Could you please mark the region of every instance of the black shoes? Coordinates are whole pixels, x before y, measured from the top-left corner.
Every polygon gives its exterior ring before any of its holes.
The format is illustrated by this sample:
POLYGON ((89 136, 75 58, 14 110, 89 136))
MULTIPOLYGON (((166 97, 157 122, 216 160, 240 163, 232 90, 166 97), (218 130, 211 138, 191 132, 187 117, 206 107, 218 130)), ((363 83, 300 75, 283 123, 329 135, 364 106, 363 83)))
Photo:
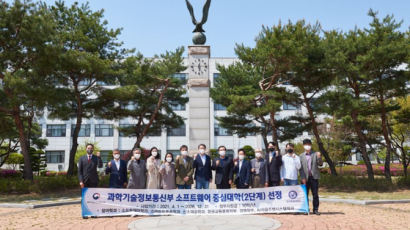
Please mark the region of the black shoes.
POLYGON ((319 211, 315 210, 314 209, 313 214, 318 215, 320 215, 319 211))

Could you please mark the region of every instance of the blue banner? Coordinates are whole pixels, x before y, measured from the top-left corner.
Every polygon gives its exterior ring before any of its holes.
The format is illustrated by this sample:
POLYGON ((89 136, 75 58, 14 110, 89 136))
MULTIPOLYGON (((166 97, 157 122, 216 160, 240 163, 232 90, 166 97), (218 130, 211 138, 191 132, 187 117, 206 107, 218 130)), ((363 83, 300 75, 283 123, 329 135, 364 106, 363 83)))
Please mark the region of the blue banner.
POLYGON ((306 189, 305 185, 298 185, 296 186, 281 186, 264 188, 246 189, 228 189, 220 190, 216 189, 194 190, 187 190, 125 189, 93 188, 82 188, 82 200, 81 204, 83 217, 111 216, 130 215, 231 215, 252 214, 275 213, 308 213, 309 209, 306 189))

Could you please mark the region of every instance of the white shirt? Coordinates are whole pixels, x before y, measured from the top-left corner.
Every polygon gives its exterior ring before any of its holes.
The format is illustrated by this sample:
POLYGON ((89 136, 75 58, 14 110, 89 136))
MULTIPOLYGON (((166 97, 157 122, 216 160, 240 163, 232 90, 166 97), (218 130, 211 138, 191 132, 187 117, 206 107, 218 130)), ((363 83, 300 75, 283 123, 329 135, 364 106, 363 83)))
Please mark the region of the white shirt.
POLYGON ((242 167, 243 160, 240 160, 239 163, 239 167, 238 174, 241 170, 241 166, 242 167))
POLYGON ((115 163, 118 171, 120 168, 120 160, 114 160, 115 163))
POLYGON ((206 161, 206 158, 205 153, 204 155, 200 155, 203 165, 205 165, 206 161))
POLYGON ((282 156, 282 161, 283 163, 281 167, 281 179, 285 179, 296 180, 298 179, 298 171, 301 167, 301 164, 299 156, 295 155, 295 158, 294 158, 288 154, 286 154, 282 156))

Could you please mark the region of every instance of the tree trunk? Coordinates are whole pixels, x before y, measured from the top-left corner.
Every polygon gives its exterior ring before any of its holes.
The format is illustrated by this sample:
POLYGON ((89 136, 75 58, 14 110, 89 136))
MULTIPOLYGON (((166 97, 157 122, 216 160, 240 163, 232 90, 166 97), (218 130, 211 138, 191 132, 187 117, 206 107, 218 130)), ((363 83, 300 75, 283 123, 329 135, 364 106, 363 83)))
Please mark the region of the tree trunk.
POLYGON ((156 116, 161 108, 162 102, 164 98, 164 96, 167 91, 169 84, 169 79, 166 79, 162 82, 164 83, 164 87, 161 92, 155 109, 152 114, 149 121, 148 122, 139 136, 137 134, 137 139, 135 143, 133 148, 139 148, 141 143, 143 139, 146 135, 147 134, 149 129, 155 120, 156 118, 156 116))
POLYGON ((332 175, 337 176, 337 172, 334 164, 324 147, 321 139, 319 134, 317 124, 314 116, 313 111, 309 103, 309 101, 307 98, 306 94, 302 92, 304 102, 308 111, 310 119, 311 119, 312 126, 312 130, 318 144, 319 150, 324 157, 325 157, 326 161, 328 164, 332 175))
POLYGON ((355 110, 353 110, 351 114, 351 117, 353 121, 355 131, 358 136, 359 140, 359 147, 361 152, 363 156, 363 159, 366 165, 368 177, 370 180, 374 180, 374 174, 371 162, 367 151, 366 144, 367 143, 365 135, 363 134, 361 125, 359 121, 358 120, 358 112, 355 110))
POLYGON ((82 120, 82 112, 83 114, 82 102, 79 94, 77 91, 77 105, 76 124, 73 132, 72 141, 72 146, 70 150, 69 159, 69 166, 67 172, 67 176, 73 176, 74 174, 75 162, 75 155, 77 151, 78 145, 78 136, 81 128, 82 120))
POLYGON ((279 145, 279 140, 277 132, 277 129, 275 121, 275 114, 274 112, 270 112, 270 123, 272 130, 272 140, 275 144, 275 149, 280 152, 279 145))
POLYGON ((19 133, 19 140, 21 148, 21 151, 23 155, 24 159, 24 167, 23 176, 25 180, 29 180, 33 181, 33 174, 30 156, 29 153, 29 148, 26 135, 24 131, 24 125, 20 116, 20 111, 16 108, 13 112, 13 117, 17 128, 19 133))
POLYGON ((380 99, 381 107, 381 112, 382 130, 383 136, 385 140, 386 145, 386 149, 385 168, 385 175, 386 179, 391 180, 390 164, 391 150, 391 143, 387 126, 387 120, 385 107, 383 95, 382 94, 380 99))

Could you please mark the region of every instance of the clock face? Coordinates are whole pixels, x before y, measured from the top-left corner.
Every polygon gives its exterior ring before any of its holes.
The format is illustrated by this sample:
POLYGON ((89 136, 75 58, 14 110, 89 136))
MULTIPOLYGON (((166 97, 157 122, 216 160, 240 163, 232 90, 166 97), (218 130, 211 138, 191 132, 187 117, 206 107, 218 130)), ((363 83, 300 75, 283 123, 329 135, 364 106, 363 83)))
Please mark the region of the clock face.
POLYGON ((193 60, 190 67, 193 73, 197 75, 201 75, 207 71, 208 67, 206 61, 203 59, 201 59, 197 58, 193 60))

